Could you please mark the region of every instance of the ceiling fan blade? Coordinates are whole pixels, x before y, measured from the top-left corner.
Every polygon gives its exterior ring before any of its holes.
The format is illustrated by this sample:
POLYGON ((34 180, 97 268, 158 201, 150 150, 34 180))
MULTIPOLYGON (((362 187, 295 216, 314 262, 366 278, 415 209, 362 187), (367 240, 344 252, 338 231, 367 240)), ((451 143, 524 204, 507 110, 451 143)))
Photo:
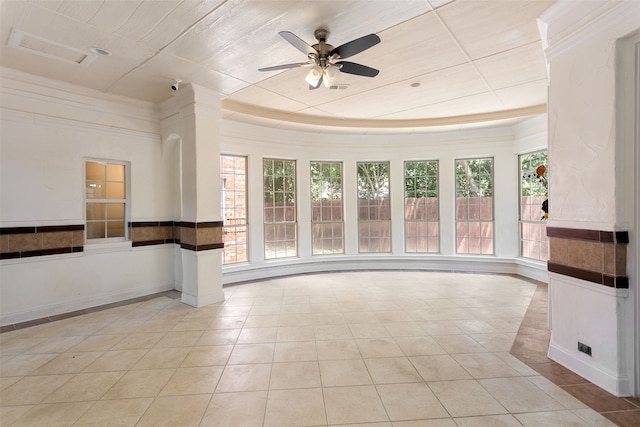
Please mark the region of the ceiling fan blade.
POLYGON ((364 36, 346 43, 335 48, 331 52, 331 54, 337 53, 341 58, 347 58, 357 54, 381 42, 380 37, 375 34, 370 34, 365 36, 364 36))
POLYGON ((340 71, 344 73, 352 74, 357 75, 369 77, 373 77, 378 76, 379 70, 363 65, 351 62, 345 61, 341 61, 336 63, 336 64, 341 66, 340 71))
POLYGON ((302 52, 307 55, 312 54, 317 54, 316 50, 309 45, 297 36, 289 31, 280 31, 279 34, 287 41, 296 48, 302 52))
POLYGON ((305 62, 301 63, 285 64, 273 66, 261 68, 258 69, 258 71, 267 71, 280 70, 293 68, 300 67, 304 66, 308 64, 309 63, 305 62))

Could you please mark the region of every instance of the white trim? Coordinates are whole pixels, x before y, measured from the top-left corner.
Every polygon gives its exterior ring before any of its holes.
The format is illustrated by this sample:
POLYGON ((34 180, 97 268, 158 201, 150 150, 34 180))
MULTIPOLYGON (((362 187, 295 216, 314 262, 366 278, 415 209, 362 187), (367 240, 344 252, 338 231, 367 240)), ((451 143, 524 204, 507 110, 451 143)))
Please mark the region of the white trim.
POLYGON ((616 396, 627 396, 632 395, 632 383, 627 376, 617 376, 612 372, 605 371, 591 364, 579 357, 574 356, 573 352, 563 348, 554 342, 552 337, 549 347, 548 357, 595 384, 616 396))
POLYGON ((160 285, 155 284, 137 287, 126 291, 118 292, 91 297, 83 298, 67 302, 42 306, 31 309, 10 313, 12 314, 0 316, 0 325, 8 325, 30 320, 42 318, 84 309, 127 300, 133 298, 149 295, 174 289, 172 284, 160 285))
POLYGON ((360 254, 353 256, 336 255, 316 256, 310 259, 293 258, 289 259, 270 260, 264 264, 242 265, 235 266, 231 265, 223 267, 223 284, 227 285, 240 282, 298 274, 355 270, 410 270, 485 273, 516 274, 518 267, 513 259, 490 256, 443 256, 439 255, 423 256, 414 256, 407 254, 400 256, 392 256, 388 254, 360 254))

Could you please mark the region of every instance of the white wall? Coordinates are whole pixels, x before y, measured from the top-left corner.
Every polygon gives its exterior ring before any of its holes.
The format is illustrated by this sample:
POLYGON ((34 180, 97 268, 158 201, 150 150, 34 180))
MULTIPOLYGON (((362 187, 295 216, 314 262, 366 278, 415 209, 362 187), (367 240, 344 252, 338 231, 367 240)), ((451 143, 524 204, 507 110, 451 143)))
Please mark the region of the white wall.
MULTIPOLYGON (((2 85, 0 185, 2 200, 0 214, 2 227, 11 227, 84 224, 84 160, 88 158, 125 161, 130 163, 131 221, 173 220, 174 191, 170 190, 173 176, 171 150, 164 152, 160 141, 158 114, 154 105, 113 97, 104 97, 98 93, 2 69, 2 85)), ((174 288, 173 264, 174 245, 132 248, 130 241, 114 245, 85 245, 85 252, 68 255, 52 255, 1 261, 0 323, 7 324, 79 309, 174 288)))
MULTIPOLYGON (((633 210, 622 206, 633 206, 638 197, 637 188, 627 182, 633 174, 633 139, 623 135, 634 134, 623 128, 633 129, 633 119, 620 126, 618 118, 629 113, 616 102, 616 85, 622 83, 618 77, 620 60, 616 51, 617 40, 640 28, 640 1, 603 1, 583 2, 559 1, 541 16, 541 31, 548 46, 545 51, 550 74, 549 107, 550 210, 549 226, 610 231, 629 230, 631 243, 630 252, 637 248, 637 233, 633 224, 633 210)), ((636 370, 638 354, 635 349, 640 329, 636 320, 639 308, 634 294, 638 291, 637 273, 630 267, 630 289, 609 289, 573 278, 551 274, 549 298, 552 335, 549 356, 616 395, 638 394, 640 386, 636 370), (589 357, 577 351, 578 340, 591 346, 593 356, 589 357)), ((631 84, 625 90, 633 90, 631 84)))

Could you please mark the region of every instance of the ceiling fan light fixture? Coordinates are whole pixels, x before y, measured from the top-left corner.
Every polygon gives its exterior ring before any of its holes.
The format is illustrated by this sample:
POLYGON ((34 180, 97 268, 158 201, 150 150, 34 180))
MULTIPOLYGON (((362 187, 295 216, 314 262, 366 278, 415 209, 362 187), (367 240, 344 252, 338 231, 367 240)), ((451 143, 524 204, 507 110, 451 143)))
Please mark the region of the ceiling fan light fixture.
POLYGON ((323 75, 323 71, 321 67, 317 65, 311 68, 308 73, 305 79, 307 83, 313 86, 316 86, 322 77, 323 75))
POLYGON ((337 82, 338 77, 340 73, 339 69, 332 65, 328 65, 324 70, 324 78, 323 80, 325 87, 329 87, 335 85, 337 82))

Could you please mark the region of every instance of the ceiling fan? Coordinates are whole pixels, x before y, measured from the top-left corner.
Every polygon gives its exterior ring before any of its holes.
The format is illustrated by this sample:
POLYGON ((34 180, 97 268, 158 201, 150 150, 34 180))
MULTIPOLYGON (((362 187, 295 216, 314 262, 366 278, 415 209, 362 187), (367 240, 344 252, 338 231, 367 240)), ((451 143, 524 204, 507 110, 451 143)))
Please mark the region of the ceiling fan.
POLYGON ((311 67, 305 80, 309 83, 309 89, 317 89, 323 82, 326 87, 334 85, 340 72, 369 77, 374 77, 378 74, 379 70, 363 65, 352 62, 340 60, 357 54, 379 43, 381 39, 375 34, 371 34, 358 38, 334 48, 332 45, 325 43, 329 35, 329 30, 325 28, 319 28, 315 30, 314 35, 319 42, 311 46, 294 34, 288 31, 278 32, 283 38, 296 48, 307 55, 308 61, 299 63, 286 64, 262 68, 258 71, 269 71, 286 69, 298 67, 311 67))

